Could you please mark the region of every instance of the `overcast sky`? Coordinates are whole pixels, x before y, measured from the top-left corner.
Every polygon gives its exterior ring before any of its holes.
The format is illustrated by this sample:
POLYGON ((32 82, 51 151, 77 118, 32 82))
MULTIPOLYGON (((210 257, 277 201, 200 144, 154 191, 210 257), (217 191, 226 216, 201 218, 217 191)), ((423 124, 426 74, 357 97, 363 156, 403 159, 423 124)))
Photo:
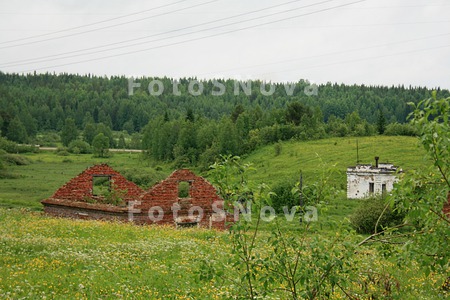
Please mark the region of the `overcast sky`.
POLYGON ((450 0, 279 0, 156 0, 152 1, 48 0, 8 1, 0 0, 0 72, 57 72, 104 75, 147 76, 253 79, 281 82, 305 79, 318 83, 334 82, 350 84, 420 86, 450 88, 450 0))

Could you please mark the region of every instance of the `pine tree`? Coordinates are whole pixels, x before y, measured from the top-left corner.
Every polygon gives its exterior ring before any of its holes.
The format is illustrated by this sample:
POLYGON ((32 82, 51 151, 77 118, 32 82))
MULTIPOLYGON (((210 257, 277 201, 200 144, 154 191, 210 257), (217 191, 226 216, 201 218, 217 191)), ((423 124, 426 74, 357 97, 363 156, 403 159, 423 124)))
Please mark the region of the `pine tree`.
POLYGON ((192 122, 196 121, 195 120, 195 118, 193 112, 191 108, 188 108, 186 116, 186 120, 192 122))
POLYGON ((380 108, 377 121, 377 130, 379 134, 383 134, 385 130, 386 125, 386 121, 384 115, 380 108))

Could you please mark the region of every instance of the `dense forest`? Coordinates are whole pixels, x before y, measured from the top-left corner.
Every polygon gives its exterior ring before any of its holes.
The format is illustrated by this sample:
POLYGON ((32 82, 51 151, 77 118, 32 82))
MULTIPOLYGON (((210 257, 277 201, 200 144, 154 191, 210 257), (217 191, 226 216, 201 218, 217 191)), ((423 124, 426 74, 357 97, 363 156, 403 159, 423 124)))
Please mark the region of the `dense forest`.
MULTIPOLYGON (((307 140, 329 136, 370 135, 378 133, 415 135, 413 129, 404 124, 411 110, 407 103, 420 101, 431 96, 432 90, 423 87, 346 85, 329 83, 316 86, 316 93, 306 93, 311 84, 304 80, 291 84, 292 90, 288 90, 284 84, 276 83, 272 94, 265 93, 261 89, 268 90, 269 82, 265 86, 262 81, 238 82, 233 80, 197 81, 193 78, 182 78, 175 85, 173 79, 144 77, 134 79, 133 83, 141 85, 133 88, 133 94, 129 93, 129 79, 123 76, 103 77, 88 75, 58 74, 33 74, 25 75, 0 73, 0 128, 2 136, 19 143, 47 143, 41 136, 59 136, 63 145, 69 146, 72 141, 82 140, 85 144, 92 145, 94 138, 101 133, 109 138, 109 147, 141 147, 157 160, 175 160, 177 164, 202 162, 206 164, 220 153, 245 154, 261 145, 289 139, 307 140), (154 79, 162 83, 163 91, 154 85, 154 79), (191 82, 196 82, 195 88, 192 92, 191 82), (118 137, 112 132, 122 132, 118 137)), ((437 89, 438 97, 443 98, 450 96, 449 91, 437 89)), ((84 146, 78 141, 79 148, 84 146)))

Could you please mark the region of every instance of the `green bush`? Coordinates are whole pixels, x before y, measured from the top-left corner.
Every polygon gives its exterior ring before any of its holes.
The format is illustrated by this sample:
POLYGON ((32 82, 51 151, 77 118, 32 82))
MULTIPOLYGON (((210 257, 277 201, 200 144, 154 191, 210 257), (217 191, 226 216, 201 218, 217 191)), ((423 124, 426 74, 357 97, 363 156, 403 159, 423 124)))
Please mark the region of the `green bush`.
POLYGON ((401 223, 403 219, 403 216, 393 211, 388 205, 387 209, 384 197, 373 197, 366 199, 362 200, 359 207, 358 207, 350 218, 352 225, 358 233, 363 234, 373 234, 375 231, 375 227, 378 220, 377 232, 381 231, 383 227, 393 226, 401 223))
POLYGON ((65 147, 58 147, 55 154, 59 156, 68 156, 71 154, 67 151, 69 150, 65 147))
POLYGON ((0 149, 1 149, 9 153, 27 153, 32 152, 34 153, 40 151, 37 147, 29 145, 19 145, 14 142, 2 137, 0 137, 0 149))
POLYGON ((29 159, 23 156, 15 154, 11 154, 7 153, 7 154, 2 155, 2 159, 6 164, 13 165, 28 165, 32 162, 29 159))
POLYGON ((80 140, 75 140, 71 142, 68 147, 68 151, 71 153, 78 154, 86 154, 91 153, 91 147, 87 142, 80 140))
POLYGON ((283 213, 283 207, 286 207, 290 210, 293 206, 300 204, 298 198, 292 192, 293 187, 294 189, 295 183, 293 182, 286 181, 279 184, 272 189, 273 194, 270 197, 272 204, 272 206, 277 213, 283 213))
POLYGON ((46 132, 37 135, 37 143, 45 147, 56 147, 58 142, 62 141, 58 133, 56 132, 46 132))
POLYGON ((400 136, 398 135, 405 136, 415 136, 419 135, 417 130, 412 124, 408 123, 404 124, 396 123, 392 123, 387 125, 384 134, 390 136, 400 136))
POLYGON ((0 148, 9 153, 16 153, 18 152, 18 148, 17 144, 13 142, 6 139, 7 138, 0 137, 0 148))

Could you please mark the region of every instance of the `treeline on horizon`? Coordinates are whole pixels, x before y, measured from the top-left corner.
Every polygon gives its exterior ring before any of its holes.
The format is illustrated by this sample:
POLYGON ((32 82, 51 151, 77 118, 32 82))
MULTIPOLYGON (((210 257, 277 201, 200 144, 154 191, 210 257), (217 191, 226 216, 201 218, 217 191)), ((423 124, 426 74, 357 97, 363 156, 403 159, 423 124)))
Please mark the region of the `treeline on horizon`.
MULTIPOLYGON (((310 82, 303 80, 297 82, 291 96, 287 95, 284 84, 276 83, 274 94, 267 96, 260 92, 261 81, 252 81, 249 96, 242 90, 235 96, 235 80, 216 80, 225 86, 224 94, 220 96, 212 95, 216 88, 212 81, 201 81, 204 90, 201 95, 195 96, 188 92, 189 83, 195 78, 178 79, 180 95, 173 94, 172 78, 141 77, 133 80, 141 86, 133 89, 133 96, 128 93, 129 80, 124 76, 101 77, 88 75, 62 74, 38 74, 20 75, 0 72, 0 128, 2 136, 19 143, 42 143, 40 132, 58 134, 66 147, 74 140, 80 139, 89 144, 98 133, 110 136, 110 147, 125 147, 132 141, 135 148, 139 146, 138 140, 142 140, 142 148, 157 160, 174 160, 178 165, 202 163, 206 164, 219 154, 246 154, 262 145, 293 139, 304 140, 321 138, 329 136, 363 136, 377 133, 415 135, 414 131, 406 122, 411 109, 407 104, 431 97, 432 90, 424 87, 346 85, 329 83, 317 85, 317 96, 304 92, 310 82), (165 91, 159 96, 149 94, 148 85, 154 79, 161 81, 165 91), (123 132, 119 139, 112 137, 112 131, 123 132), (74 129, 78 134, 70 134, 74 129)), ((437 89, 438 98, 450 97, 449 91, 437 89)))

